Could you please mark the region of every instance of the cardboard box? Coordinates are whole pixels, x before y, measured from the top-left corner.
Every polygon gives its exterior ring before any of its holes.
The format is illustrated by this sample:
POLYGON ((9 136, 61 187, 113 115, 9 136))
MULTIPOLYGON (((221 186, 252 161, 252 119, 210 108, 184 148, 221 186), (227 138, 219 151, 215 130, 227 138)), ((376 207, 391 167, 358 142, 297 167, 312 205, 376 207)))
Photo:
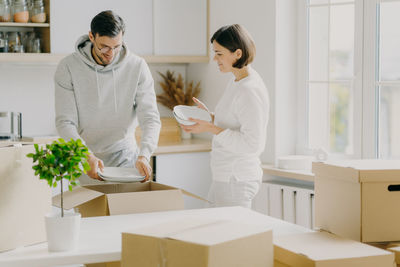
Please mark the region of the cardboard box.
POLYGON ((326 232, 312 232, 310 233, 287 235, 274 237, 274 254, 275 266, 308 267, 352 267, 356 266, 369 267, 391 267, 395 266, 393 253, 349 239, 342 238, 326 232))
MULTIPOLYGON (((166 185, 154 182, 148 182, 144 183, 127 183, 113 184, 107 183, 96 185, 90 185, 74 188, 73 191, 64 192, 64 209, 70 209, 75 208, 84 217, 105 216, 112 215, 138 213, 174 210, 179 210, 184 209, 184 205, 183 194, 200 199, 205 200, 197 196, 181 189, 166 185)), ((60 194, 52 198, 54 206, 60 207, 60 194)))
POLYGON ((400 215, 398 208, 400 201, 400 161, 390 160, 348 160, 326 163, 313 163, 313 172, 315 175, 315 226, 332 233, 358 241, 367 242, 374 242, 393 241, 400 240, 400 215))
POLYGON ((387 243, 370 243, 368 244, 382 249, 384 249, 389 251, 395 254, 395 261, 397 266, 400 266, 400 242, 389 242, 387 243))
POLYGON ((400 246, 398 243, 397 246, 390 246, 386 249, 389 251, 394 253, 395 257, 395 261, 398 267, 399 265, 400 267, 400 246))
POLYGON ((2 251, 46 241, 46 237, 44 221, 45 214, 51 211, 51 189, 45 180, 40 180, 38 176, 35 176, 32 167, 33 163, 31 158, 26 158, 26 154, 34 152, 34 147, 30 145, 25 146, 19 145, 19 147, 6 147, 0 148, 0 232, 0 251, 2 251))
POLYGON ((122 248, 121 267, 155 267, 162 266, 185 267, 229 267, 233 266, 240 267, 272 267, 273 263, 272 230, 265 226, 261 226, 247 225, 230 221, 214 221, 198 218, 189 219, 167 223, 143 229, 139 229, 128 232, 122 234, 122 248))

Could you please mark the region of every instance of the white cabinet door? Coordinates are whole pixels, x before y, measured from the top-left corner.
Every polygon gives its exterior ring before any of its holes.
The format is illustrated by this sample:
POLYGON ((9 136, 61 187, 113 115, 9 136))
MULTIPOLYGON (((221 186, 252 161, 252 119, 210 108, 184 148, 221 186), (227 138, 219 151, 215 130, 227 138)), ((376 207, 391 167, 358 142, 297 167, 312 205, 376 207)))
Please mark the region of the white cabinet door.
MULTIPOLYGON (((187 153, 169 154, 157 155, 155 160, 156 181, 165 184, 180 188, 206 199, 211 182, 210 156, 210 152, 198 152, 194 153, 187 153)), ((185 196, 185 209, 204 208, 206 203, 200 200, 185 196)))
POLYGON ((130 50, 136 54, 144 55, 148 55, 152 54, 153 33, 152 0, 131 0, 127 1, 121 0, 116 0, 112 1, 108 0, 51 0, 51 33, 50 37, 51 41, 51 52, 64 54, 74 52, 77 39, 90 31, 90 23, 93 17, 103 10, 112 10, 122 17, 126 25, 126 30, 124 39, 130 50))
POLYGON ((194 56, 207 56, 207 47, 208 43, 207 36, 207 0, 154 0, 154 55, 170 56, 173 55, 183 56, 187 55, 194 56))

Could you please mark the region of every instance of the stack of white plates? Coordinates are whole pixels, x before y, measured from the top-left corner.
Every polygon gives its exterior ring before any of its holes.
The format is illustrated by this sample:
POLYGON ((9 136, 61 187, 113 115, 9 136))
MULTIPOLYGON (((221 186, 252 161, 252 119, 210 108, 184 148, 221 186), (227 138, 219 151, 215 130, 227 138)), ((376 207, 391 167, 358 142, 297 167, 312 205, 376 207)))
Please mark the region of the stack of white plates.
POLYGON ((183 125, 193 125, 196 123, 191 121, 188 119, 190 118, 198 119, 210 122, 212 121, 211 115, 206 111, 195 106, 194 106, 179 105, 174 107, 173 112, 175 118, 178 122, 179 123, 183 125))
POLYGON ((101 178, 106 181, 115 182, 134 182, 143 181, 145 177, 145 176, 141 175, 137 169, 135 168, 131 168, 111 167, 104 167, 103 171, 101 172, 100 173, 100 169, 98 173, 101 178))

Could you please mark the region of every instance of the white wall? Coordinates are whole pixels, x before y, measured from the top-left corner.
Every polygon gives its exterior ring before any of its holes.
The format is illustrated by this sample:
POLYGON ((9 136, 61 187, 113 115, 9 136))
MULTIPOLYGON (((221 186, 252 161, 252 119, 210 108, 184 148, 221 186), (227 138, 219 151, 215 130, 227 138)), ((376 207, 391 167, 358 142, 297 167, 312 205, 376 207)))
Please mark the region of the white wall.
POLYGON ((275 99, 276 103, 275 108, 275 148, 275 161, 278 156, 295 154, 296 150, 296 140, 297 136, 296 132, 297 126, 296 122, 297 86, 297 0, 276 0, 276 60, 275 64, 276 68, 276 86, 275 99))
MULTIPOLYGON (((271 102, 267 139, 265 150, 261 157, 262 162, 273 162, 278 155, 295 153, 296 124, 295 126, 296 98, 296 14, 296 0, 250 0, 246 1, 236 0, 210 0, 210 36, 222 26, 236 23, 241 24, 248 29, 255 41, 257 49, 257 54, 253 66, 262 77, 269 91, 271 102)), ((221 74, 212 60, 214 52, 210 51, 210 64, 189 64, 188 71, 188 80, 201 80, 203 90, 200 97, 212 111, 215 107, 218 100, 222 94, 230 74, 221 74)))
MULTIPOLYGON (((24 136, 55 135, 57 134, 55 127, 54 92, 54 85, 53 78, 56 68, 56 64, 25 64, 19 63, 17 64, 5 63, 0 65, 0 111, 15 111, 22 112, 23 120, 23 124, 22 128, 24 136)), ((157 71, 164 73, 168 70, 175 71, 175 74, 181 73, 184 78, 186 77, 186 64, 151 64, 150 69, 155 81, 155 88, 157 94, 161 93, 161 89, 158 83, 162 79, 157 71)), ((160 116, 172 116, 171 111, 163 106, 159 105, 160 116)), ((8 131, 8 125, 0 123, 0 132, 8 131)))

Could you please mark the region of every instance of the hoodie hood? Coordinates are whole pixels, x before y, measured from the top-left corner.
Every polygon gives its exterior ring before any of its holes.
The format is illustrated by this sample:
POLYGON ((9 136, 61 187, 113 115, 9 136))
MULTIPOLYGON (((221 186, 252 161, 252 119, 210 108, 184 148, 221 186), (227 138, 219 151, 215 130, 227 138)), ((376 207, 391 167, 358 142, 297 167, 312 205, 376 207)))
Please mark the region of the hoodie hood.
POLYGON ((117 85, 116 76, 116 70, 125 62, 128 56, 129 51, 125 43, 122 43, 121 49, 110 64, 104 66, 97 63, 92 55, 92 49, 93 45, 90 40, 88 35, 82 35, 78 40, 75 47, 76 51, 76 55, 86 64, 91 68, 95 70, 96 80, 97 94, 97 98, 101 100, 101 91, 98 72, 103 73, 112 72, 113 88, 114 111, 116 114, 118 109, 117 100, 117 92, 116 83, 117 85))
POLYGON ((75 48, 76 53, 79 58, 89 66, 94 69, 100 72, 112 71, 118 68, 127 58, 129 54, 129 51, 125 43, 123 41, 121 49, 110 64, 104 66, 97 63, 92 55, 92 49, 93 45, 89 38, 87 34, 80 37, 76 43, 75 48))

